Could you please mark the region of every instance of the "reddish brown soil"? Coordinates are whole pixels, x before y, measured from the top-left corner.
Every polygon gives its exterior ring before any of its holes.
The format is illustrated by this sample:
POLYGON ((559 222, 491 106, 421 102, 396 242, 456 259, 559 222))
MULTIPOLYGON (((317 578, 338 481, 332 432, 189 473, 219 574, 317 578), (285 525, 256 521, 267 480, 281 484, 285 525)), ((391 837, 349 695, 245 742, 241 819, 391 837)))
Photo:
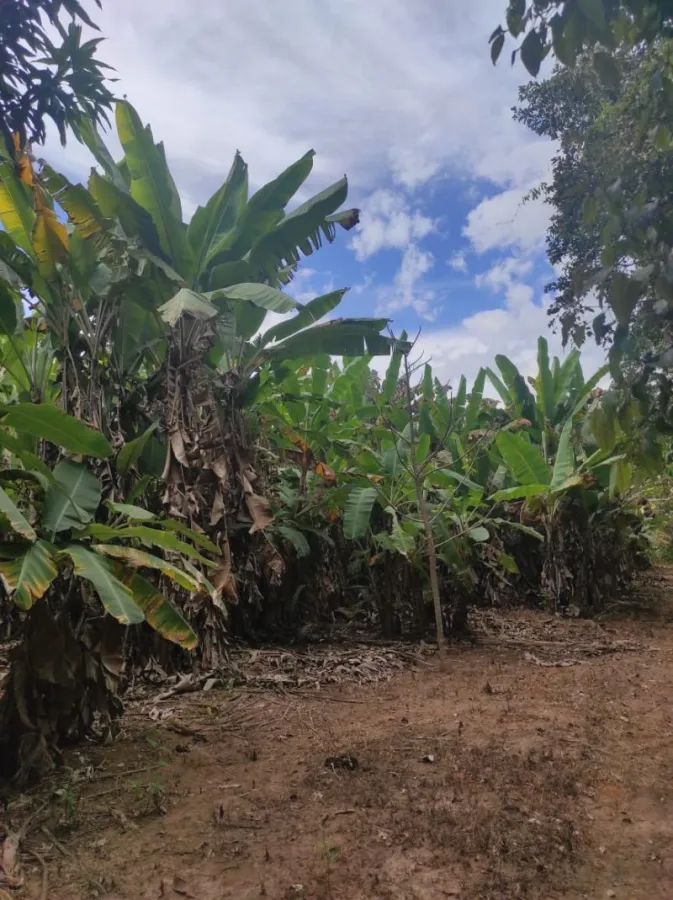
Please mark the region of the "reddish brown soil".
MULTIPOLYGON (((62 849, 43 830, 26 841, 46 860, 50 900, 147 900, 285 898, 432 900, 447 897, 475 900, 614 898, 628 900, 673 898, 673 615, 661 614, 656 621, 584 623, 518 613, 507 621, 548 632, 572 642, 638 641, 640 650, 603 654, 574 665, 546 668, 523 658, 526 645, 453 647, 443 671, 434 659, 375 685, 346 685, 301 694, 212 691, 161 703, 174 714, 158 723, 150 719, 147 705, 129 710, 124 737, 108 748, 90 748, 80 758, 97 766, 92 781, 64 786, 48 828, 62 849), (325 767, 326 757, 349 753, 360 762, 355 772, 325 767), (199 736, 167 730, 176 725, 199 736)), ((40 896, 40 864, 26 856, 34 898, 40 896)), ((540 660, 546 644, 541 639, 531 650, 540 660)))

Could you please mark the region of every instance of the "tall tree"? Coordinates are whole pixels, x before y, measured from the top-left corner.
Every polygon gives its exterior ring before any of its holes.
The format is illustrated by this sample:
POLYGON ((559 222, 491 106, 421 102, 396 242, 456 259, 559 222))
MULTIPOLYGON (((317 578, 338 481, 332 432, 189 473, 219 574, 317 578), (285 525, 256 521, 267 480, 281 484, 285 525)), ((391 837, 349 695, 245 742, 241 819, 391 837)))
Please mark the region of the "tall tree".
MULTIPOLYGON (((78 0, 1 0, 0 5, 0 127, 10 150, 13 145, 11 133, 19 134, 19 147, 27 141, 43 143, 46 133, 46 122, 49 118, 57 127, 61 140, 65 142, 66 129, 83 114, 95 121, 100 121, 111 107, 113 98, 105 83, 104 69, 110 68, 95 58, 100 39, 96 38, 83 41, 82 26, 98 29, 78 0)), ((95 0, 96 5, 100 8, 100 0, 95 0)))
POLYGON ((609 79, 614 72, 613 55, 616 51, 650 43, 660 37, 670 36, 673 31, 673 2, 669 0, 511 0, 506 8, 505 27, 498 25, 490 37, 492 61, 497 62, 508 34, 512 39, 523 38, 511 55, 512 64, 519 58, 531 75, 536 76, 545 57, 551 52, 562 65, 573 66, 579 55, 589 48, 593 51, 596 68, 609 79))
POLYGON ((626 387, 650 408, 658 428, 668 429, 673 422, 673 411, 670 406, 673 329, 673 230, 670 199, 673 194, 673 39, 660 39, 647 46, 614 54, 618 78, 612 86, 604 84, 586 53, 573 68, 558 68, 549 80, 522 87, 515 117, 540 135, 559 141, 550 181, 532 193, 550 203, 553 210, 547 242, 549 259, 559 275, 547 288, 555 295, 550 311, 562 328, 564 340, 572 339, 579 346, 590 333, 609 350, 613 381, 626 387))

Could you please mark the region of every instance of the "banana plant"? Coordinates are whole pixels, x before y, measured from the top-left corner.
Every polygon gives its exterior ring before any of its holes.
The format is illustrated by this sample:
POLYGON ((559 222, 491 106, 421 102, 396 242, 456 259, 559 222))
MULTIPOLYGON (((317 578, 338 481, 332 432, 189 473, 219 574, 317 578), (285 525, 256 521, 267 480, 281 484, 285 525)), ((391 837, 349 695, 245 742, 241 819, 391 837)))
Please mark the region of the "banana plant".
MULTIPOLYGON (((265 376, 253 408, 260 421, 260 430, 286 460, 295 461, 304 483, 312 471, 317 485, 329 485, 331 496, 338 496, 344 516, 344 532, 349 539, 362 539, 369 531, 374 511, 394 510, 415 503, 409 464, 408 412, 401 396, 395 399, 406 342, 406 335, 394 350, 387 372, 380 385, 370 369, 368 357, 345 360, 343 367, 323 356, 297 366, 278 380, 271 369, 265 376)), ((418 418, 418 459, 428 491, 444 503, 455 495, 467 498, 476 510, 487 489, 480 481, 476 459, 496 434, 494 430, 476 428, 485 424, 482 407, 485 372, 480 373, 469 395, 463 378, 456 398, 450 398, 427 366, 413 412, 418 418)), ((389 535, 406 555, 411 542, 400 533, 406 516, 395 514, 380 533, 389 535)), ((417 537, 419 528, 410 526, 410 532, 417 537)))
POLYGON ((563 423, 560 432, 553 460, 549 462, 547 456, 533 440, 535 432, 532 426, 527 433, 501 432, 496 438, 495 443, 504 463, 517 485, 497 491, 491 498, 495 502, 543 497, 551 501, 554 510, 568 491, 586 482, 598 468, 615 466, 624 458, 614 453, 614 442, 588 455, 578 428, 578 420, 592 397, 595 386, 606 373, 601 368, 583 387, 583 393, 563 423))
MULTIPOLYGON (((222 559, 216 546, 180 521, 159 517, 132 502, 142 492, 142 480, 122 503, 111 499, 119 480, 115 477, 112 446, 104 435, 49 404, 10 403, 0 408, 0 437, 4 466, 0 471, 0 577, 9 601, 23 612, 22 640, 16 651, 0 702, 0 759, 4 771, 22 783, 50 764, 59 744, 77 737, 101 735, 93 724, 98 718, 105 728, 121 711, 118 692, 126 627, 146 622, 157 634, 188 652, 197 646, 197 634, 164 592, 174 585, 186 593, 204 597, 208 592, 217 603, 217 592, 202 573, 219 565, 202 554, 206 551, 222 559), (103 476, 108 499, 103 501, 103 476), (55 464, 44 463, 60 456, 55 464)), ((132 464, 132 454, 117 454, 116 465, 123 468, 132 464)))
POLYGON ((117 131, 125 156, 117 165, 91 128, 81 133, 106 175, 105 179, 93 172, 88 189, 100 214, 115 220, 129 238, 137 238, 164 283, 165 302, 157 308, 163 322, 173 329, 180 323, 182 344, 199 345, 206 332, 213 347, 210 360, 230 368, 234 360, 251 372, 265 359, 295 358, 314 353, 389 353, 389 343, 380 333, 386 322, 380 319, 328 321, 318 329, 310 328, 338 305, 346 291, 334 291, 303 306, 278 289, 290 281, 302 258, 335 239, 337 226, 349 230, 358 223, 358 210, 339 210, 346 198, 348 186, 344 177, 289 212, 285 209, 311 173, 315 151, 310 151, 251 196, 248 187, 248 166, 237 152, 226 180, 205 205, 197 209, 188 226, 184 225, 179 194, 167 164, 163 144, 154 142, 150 127, 144 127, 135 109, 127 101, 119 101, 116 110, 117 131), (297 312, 293 318, 267 331, 253 346, 251 342, 269 311, 279 313, 297 312))
POLYGON ((73 455, 106 459, 113 450, 103 435, 48 404, 14 403, 0 409, 0 447, 4 448, 9 465, 0 471, 0 510, 5 538, 0 554, 0 575, 9 596, 24 612, 43 598, 59 575, 70 572, 91 585, 106 612, 125 626, 145 621, 164 637, 190 650, 196 646, 196 635, 178 611, 141 572, 145 570, 158 572, 190 592, 200 592, 208 582, 191 564, 193 560, 206 567, 216 566, 194 544, 217 554, 217 547, 175 520, 160 519, 140 507, 129 504, 102 501, 102 482, 87 463, 64 458, 52 468, 44 464, 35 452, 34 440, 52 442, 73 455), (178 565, 138 545, 176 556, 178 565), (109 523, 98 523, 102 515, 109 523), (193 571, 185 571, 184 561, 193 571))
POLYGON ((581 365, 579 351, 573 349, 562 363, 557 356, 550 362, 548 342, 542 335, 538 340, 538 373, 527 381, 508 357, 499 354, 495 359, 501 378, 490 367, 486 370, 489 379, 499 395, 505 409, 510 416, 523 418, 530 422, 532 440, 542 445, 543 458, 548 462, 553 460, 561 432, 568 415, 576 408, 582 397, 591 393, 608 374, 608 366, 602 367, 586 382, 581 365))
MULTIPOLYGON (((226 182, 184 225, 179 194, 162 148, 128 102, 120 100, 116 109, 117 129, 125 157, 116 164, 91 123, 81 122, 79 138, 89 146, 103 174, 93 169, 87 187, 71 183, 42 160, 37 168, 25 150, 19 167, 10 159, 0 159, 0 267, 4 306, 27 295, 47 327, 64 369, 69 369, 67 393, 100 395, 100 367, 112 368, 120 385, 143 370, 150 372, 164 361, 169 343, 176 343, 183 361, 208 343, 210 364, 222 372, 237 366, 249 377, 262 363, 323 353, 345 355, 390 353, 390 342, 381 333, 385 319, 340 319, 315 325, 339 305, 346 290, 335 291, 302 305, 280 289, 290 281, 301 259, 335 238, 337 228, 351 229, 358 221, 358 210, 340 210, 348 191, 345 177, 287 213, 286 207, 312 171, 314 154, 312 150, 264 187, 249 196, 247 165, 237 152, 226 182), (268 312, 296 315, 255 338, 268 312), (84 348, 91 373, 80 373, 74 363, 84 348), (69 229, 55 213, 56 205, 68 215, 69 229)), ((88 417, 103 428, 104 409, 88 417)), ((4 334, 16 327, 0 325, 4 334)))
POLYGON ((107 427, 106 404, 141 362, 129 353, 129 341, 116 343, 115 336, 126 333, 153 349, 155 362, 160 360, 161 348, 153 348, 151 341, 161 324, 156 311, 144 311, 155 327, 145 334, 142 317, 132 316, 132 299, 142 294, 146 304, 153 294, 148 272, 140 273, 139 249, 111 219, 105 218, 89 192, 81 185, 73 185, 43 162, 39 167, 24 149, 19 166, 0 160, 0 220, 5 230, 0 232, 0 320, 1 364, 13 376, 19 391, 37 402, 55 398, 60 391, 60 404, 65 410, 80 414, 99 427, 107 427), (111 372, 116 375, 114 390, 107 392, 111 372), (25 305, 29 306, 32 314, 26 319, 25 305), (66 213, 70 228, 61 220, 66 213))

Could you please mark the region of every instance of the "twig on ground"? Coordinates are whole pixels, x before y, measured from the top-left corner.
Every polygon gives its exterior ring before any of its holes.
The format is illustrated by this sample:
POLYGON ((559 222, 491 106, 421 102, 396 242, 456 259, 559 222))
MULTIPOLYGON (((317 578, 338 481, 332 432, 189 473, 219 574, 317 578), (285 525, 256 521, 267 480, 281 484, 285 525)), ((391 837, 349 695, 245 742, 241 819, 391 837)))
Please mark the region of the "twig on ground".
POLYGON ((368 700, 362 700, 347 698, 339 698, 309 691, 285 689, 286 693, 301 697, 304 699, 352 704, 366 704, 372 702, 368 700))
POLYGON ((52 795, 50 795, 47 800, 42 803, 35 812, 31 814, 15 835, 20 843, 26 836, 32 828, 34 823, 37 818, 50 804, 52 799, 52 795))
POLYGON ((348 809, 343 809, 332 812, 328 812, 324 814, 321 820, 321 824, 324 825, 330 817, 334 818, 335 817, 343 815, 348 815, 357 813, 357 810, 354 808, 346 808, 348 809))
POLYGON ((117 772, 104 772, 91 779, 91 783, 107 780, 114 778, 124 778, 133 775, 152 771, 165 767, 161 765, 154 765, 152 766, 145 766, 117 772))
POLYGON ((85 795, 81 795, 80 800, 85 801, 97 800, 103 797, 118 793, 123 789, 123 785, 120 785, 98 792, 91 794, 85 795))
POLYGON ((66 858, 73 859, 73 855, 65 847, 53 834, 46 826, 42 826, 40 830, 60 853, 66 858))
POLYGON ((206 742, 207 739, 203 732, 177 722, 167 722, 161 725, 162 727, 168 730, 183 736, 191 737, 202 742, 206 742))

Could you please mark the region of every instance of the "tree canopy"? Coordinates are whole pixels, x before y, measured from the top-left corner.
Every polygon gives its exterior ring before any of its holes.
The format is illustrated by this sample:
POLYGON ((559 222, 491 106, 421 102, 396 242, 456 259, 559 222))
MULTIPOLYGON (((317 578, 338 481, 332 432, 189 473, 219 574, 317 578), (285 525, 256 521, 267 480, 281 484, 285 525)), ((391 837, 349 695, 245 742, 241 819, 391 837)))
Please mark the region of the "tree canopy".
MULTIPOLYGON (((26 141, 43 142, 46 134, 46 121, 50 120, 56 125, 63 143, 67 129, 83 114, 94 122, 99 122, 111 108, 113 97, 105 81, 106 65, 95 58, 100 39, 83 40, 83 25, 98 29, 78 0, 6 0, 0 4, 0 123, 8 148, 12 148, 11 133, 18 133, 18 146, 23 146, 26 141), (55 32, 60 38, 60 42, 51 36, 55 32)), ((100 0, 94 0, 99 8, 100 0)))
POLYGON ((511 59, 513 65, 518 58, 532 76, 537 76, 544 58, 552 52, 560 64, 572 66, 584 50, 592 49, 596 68, 609 80, 614 74, 612 55, 618 48, 630 48, 649 43, 661 36, 670 35, 673 24, 673 3, 669 0, 531 0, 511 0, 506 9, 504 26, 499 24, 490 36, 491 56, 494 63, 498 60, 508 35, 514 39, 522 37, 520 44, 512 50, 511 59))
POLYGON ((559 274, 548 287, 554 296, 550 312, 562 328, 563 337, 581 345, 588 334, 610 350, 611 373, 615 382, 629 387, 643 403, 650 405, 659 428, 669 429, 672 420, 669 406, 673 309, 673 227, 670 198, 673 194, 673 84, 672 80, 673 40, 660 38, 651 45, 615 54, 619 78, 614 86, 604 84, 586 54, 573 68, 558 68, 549 80, 523 86, 515 117, 539 134, 559 141, 559 149, 554 159, 551 180, 532 193, 552 204, 552 217, 547 242, 549 260, 559 274))

